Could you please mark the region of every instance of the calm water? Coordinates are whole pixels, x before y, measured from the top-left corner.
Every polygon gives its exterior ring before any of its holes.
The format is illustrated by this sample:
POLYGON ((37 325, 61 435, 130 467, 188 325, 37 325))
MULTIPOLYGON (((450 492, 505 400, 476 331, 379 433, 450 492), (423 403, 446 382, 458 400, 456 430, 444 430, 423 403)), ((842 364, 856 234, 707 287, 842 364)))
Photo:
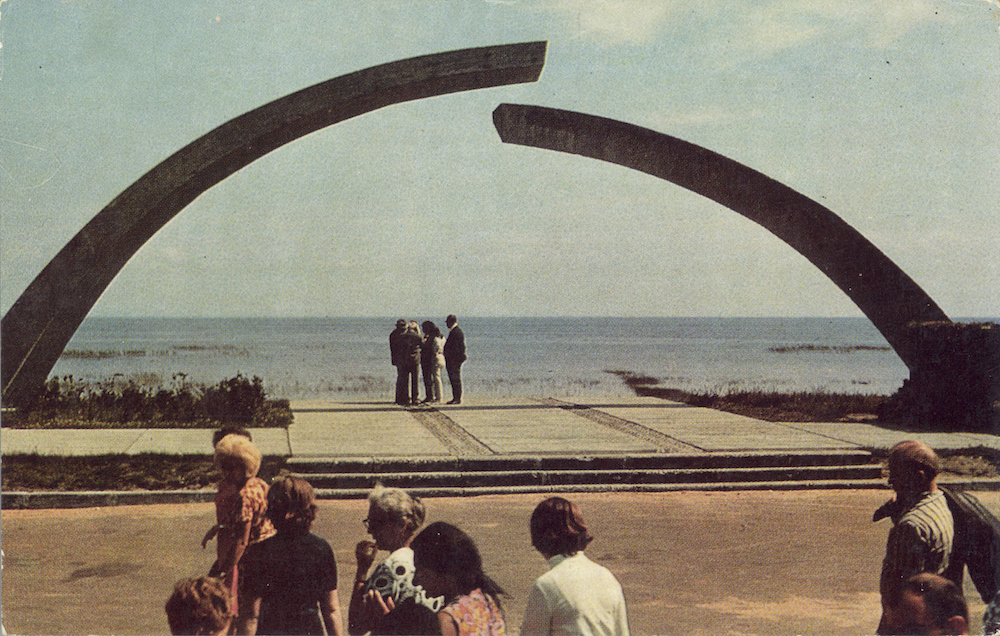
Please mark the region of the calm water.
MULTIPOLYGON (((909 372, 870 322, 861 318, 463 318, 470 359, 462 369, 468 393, 481 395, 612 396, 630 393, 610 370, 624 370, 656 377, 663 385, 692 390, 722 391, 735 389, 794 390, 890 394, 900 387, 909 372)), ((271 396, 294 398, 389 399, 396 372, 389 362, 388 335, 395 321, 391 318, 143 319, 87 318, 52 373, 99 381, 118 375, 168 385, 183 381, 214 383, 239 373, 263 378, 271 396)))

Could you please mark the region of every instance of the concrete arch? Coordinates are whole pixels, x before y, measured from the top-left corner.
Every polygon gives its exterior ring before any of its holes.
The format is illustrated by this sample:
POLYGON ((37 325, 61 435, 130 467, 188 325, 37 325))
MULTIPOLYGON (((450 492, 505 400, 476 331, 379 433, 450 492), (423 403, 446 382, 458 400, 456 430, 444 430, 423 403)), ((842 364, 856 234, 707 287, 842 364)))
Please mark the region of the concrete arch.
POLYGON ((528 105, 502 104, 493 112, 494 123, 502 141, 586 156, 631 168, 666 180, 707 197, 760 224, 802 254, 832 280, 875 325, 911 371, 919 367, 922 357, 913 330, 906 327, 912 323, 951 321, 932 299, 905 273, 866 238, 824 206, 761 173, 710 150, 652 130, 614 120, 575 112, 528 105))
POLYGON ((347 74, 285 96, 231 120, 202 136, 157 165, 107 205, 53 258, 4 316, 0 328, 0 379, 4 404, 18 407, 32 401, 75 331, 111 281, 146 241, 200 194, 257 159, 287 143, 335 123, 397 103, 467 90, 538 81, 545 59, 547 44, 542 41, 459 50, 405 59, 347 74))

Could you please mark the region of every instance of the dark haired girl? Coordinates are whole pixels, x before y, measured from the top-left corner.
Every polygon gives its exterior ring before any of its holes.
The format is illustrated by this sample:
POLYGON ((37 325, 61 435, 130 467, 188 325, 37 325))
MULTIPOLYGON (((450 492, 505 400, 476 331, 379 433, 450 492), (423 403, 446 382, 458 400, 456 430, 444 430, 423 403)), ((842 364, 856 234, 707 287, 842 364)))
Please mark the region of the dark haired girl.
POLYGON ((483 572, 481 557, 475 544, 471 538, 455 526, 442 522, 436 522, 428 526, 413 539, 411 546, 414 552, 415 582, 423 587, 428 596, 444 596, 444 607, 437 613, 443 636, 503 636, 507 632, 499 599, 507 593, 483 572))
POLYGON ((442 373, 445 363, 443 354, 444 338, 439 328, 431 321, 424 321, 421 326, 424 333, 424 338, 421 349, 421 364, 425 387, 425 403, 441 403, 443 391, 442 373))

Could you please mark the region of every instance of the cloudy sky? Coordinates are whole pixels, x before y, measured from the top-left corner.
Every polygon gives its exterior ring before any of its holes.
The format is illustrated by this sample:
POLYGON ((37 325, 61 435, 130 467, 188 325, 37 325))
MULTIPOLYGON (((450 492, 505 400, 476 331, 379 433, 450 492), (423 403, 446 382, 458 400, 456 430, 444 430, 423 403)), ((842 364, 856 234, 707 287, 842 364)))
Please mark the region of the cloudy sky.
POLYGON ((747 219, 665 181, 592 159, 500 143, 490 113, 502 101, 550 106, 622 120, 700 144, 771 176, 832 209, 892 258, 952 317, 1000 317, 1000 4, 986 0, 791 0, 727 3, 702 0, 266 1, 93 2, 8 0, 0 3, 0 303, 4 313, 61 246, 120 192, 179 148, 235 116, 304 87, 377 64, 445 50, 537 40, 550 42, 545 69, 538 83, 448 95, 389 107, 319 131, 274 151, 203 194, 146 244, 112 283, 91 314, 109 316, 353 316, 416 315, 861 316, 860 312, 829 280, 786 244, 747 219))

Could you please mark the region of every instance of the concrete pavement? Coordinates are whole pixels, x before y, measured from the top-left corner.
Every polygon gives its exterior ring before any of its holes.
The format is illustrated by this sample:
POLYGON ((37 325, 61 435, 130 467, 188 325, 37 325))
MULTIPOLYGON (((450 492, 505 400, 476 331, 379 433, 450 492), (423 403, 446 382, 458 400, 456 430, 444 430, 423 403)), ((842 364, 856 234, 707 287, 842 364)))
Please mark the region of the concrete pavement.
MULTIPOLYGON (((856 450, 883 452, 903 439, 919 438, 943 453, 969 451, 1000 453, 1000 436, 984 433, 911 432, 863 422, 801 423, 775 423, 650 397, 576 398, 572 402, 551 398, 471 398, 461 405, 405 408, 386 402, 344 402, 320 400, 293 401, 294 422, 289 429, 251 429, 255 442, 264 454, 306 460, 313 458, 386 460, 399 459, 539 457, 576 457, 686 454, 836 452, 856 450)), ((4 428, 0 434, 0 451, 5 455, 32 453, 60 456, 157 453, 206 456, 210 451, 212 431, 205 429, 29 430, 4 428)), ((202 501, 210 497, 210 492, 164 492, 33 494, 3 493, 4 506, 29 506, 28 499, 48 498, 55 505, 80 505, 93 500, 97 506, 124 503, 202 501)), ((1000 482, 985 481, 982 487, 1000 487, 1000 482)))
MULTIPOLYGON (((433 408, 403 408, 391 403, 314 400, 293 402, 294 424, 288 429, 251 429, 256 444, 265 455, 304 457, 345 457, 368 456, 393 457, 469 454, 567 454, 847 449, 886 450, 898 441, 918 437, 941 452, 984 448, 1000 452, 1000 437, 987 433, 901 431, 867 422, 775 423, 649 397, 616 398, 612 401, 589 397, 569 402, 547 398, 472 398, 459 406, 437 405, 433 408), (453 423, 445 431, 426 421, 427 414, 442 414, 453 423)), ((205 429, 1 429, 0 451, 4 455, 31 453, 60 456, 153 453, 203 455, 209 451, 212 431, 205 429)))

